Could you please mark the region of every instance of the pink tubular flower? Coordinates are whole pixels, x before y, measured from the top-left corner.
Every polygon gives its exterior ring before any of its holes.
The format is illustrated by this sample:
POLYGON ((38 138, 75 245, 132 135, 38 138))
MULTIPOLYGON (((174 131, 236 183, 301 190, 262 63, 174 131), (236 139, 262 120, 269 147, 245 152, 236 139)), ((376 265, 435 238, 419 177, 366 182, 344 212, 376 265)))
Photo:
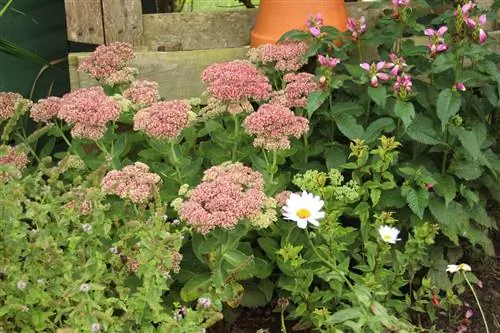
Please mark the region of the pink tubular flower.
POLYGON ((59 110, 61 105, 61 98, 57 97, 49 97, 45 99, 41 99, 35 104, 34 104, 30 111, 30 115, 32 119, 38 122, 48 122, 59 114, 59 110))
POLYGON ((18 100, 24 98, 19 94, 11 92, 0 92, 0 122, 1 122, 10 118, 14 115, 16 106, 16 103, 18 100))
POLYGON ((142 109, 135 114, 134 119, 134 130, 140 130, 146 133, 148 136, 159 139, 175 139, 181 132, 185 128, 189 126, 189 123, 194 119, 194 114, 191 110, 191 106, 186 100, 174 100, 168 101, 154 103, 150 107, 142 109))
POLYGON ((161 178, 157 174, 149 172, 149 168, 145 163, 137 162, 132 165, 125 166, 122 170, 112 170, 106 174, 101 183, 101 189, 104 193, 117 195, 124 199, 129 199, 135 203, 141 203, 145 202, 153 197, 161 178))
POLYGON ((431 28, 425 29, 424 34, 429 38, 428 47, 431 52, 431 56, 435 56, 438 53, 446 51, 448 49, 448 45, 445 42, 443 37, 446 32, 448 31, 448 27, 444 26, 441 26, 437 31, 431 28))
POLYGON ((123 96, 129 100, 133 103, 143 107, 148 106, 156 102, 160 99, 159 90, 159 85, 157 82, 149 81, 134 81, 128 89, 124 91, 123 96))
POLYGON ((340 63, 340 59, 338 58, 331 58, 329 55, 325 56, 320 54, 319 56, 318 54, 318 61, 323 67, 330 68, 334 68, 340 63))
POLYGON ((394 7, 405 7, 409 6, 410 2, 410 0, 392 0, 392 3, 394 7))
POLYGON ((256 57, 258 61, 265 65, 270 64, 274 65, 276 70, 284 72, 291 72, 298 71, 301 67, 307 63, 307 59, 304 57, 308 49, 308 44, 303 42, 284 42, 286 43, 272 44, 266 44, 262 45, 257 48, 256 57))
POLYGON ((208 90, 212 97, 225 102, 240 102, 246 100, 253 100, 260 101, 269 99, 272 88, 267 77, 260 72, 257 68, 248 61, 239 60, 235 60, 230 62, 210 65, 201 74, 202 81, 208 85, 208 90))
POLYGON ((251 219, 259 214, 265 203, 266 196, 263 191, 264 185, 264 181, 262 175, 245 166, 240 163, 224 163, 224 164, 212 167, 204 172, 204 176, 202 182, 191 193, 188 200, 182 203, 179 210, 180 217, 193 227, 197 231, 204 234, 215 228, 232 229, 241 221, 245 219, 251 219))
POLYGON ((393 90, 400 98, 405 99, 408 95, 412 93, 412 78, 410 75, 406 74, 402 74, 401 76, 396 76, 396 81, 393 86, 393 90))
POLYGON ((322 15, 319 13, 314 16, 310 15, 307 21, 306 20, 306 25, 309 31, 313 37, 317 37, 320 35, 321 31, 322 30, 320 30, 323 25, 323 19, 322 15))
MULTIPOLYGON (((59 117, 71 124, 78 125, 71 130, 77 137, 86 138, 85 134, 87 130, 82 130, 82 128, 100 128, 100 133, 105 134, 103 130, 108 122, 117 120, 122 110, 118 103, 106 95, 102 87, 94 86, 96 87, 84 88, 69 93, 63 96, 60 102, 59 117)), ((92 138, 88 137, 90 139, 97 139, 101 137, 97 137, 97 132, 93 131, 94 134, 92 138)))
POLYGON ((309 73, 302 72, 297 74, 293 73, 289 73, 284 76, 284 81, 286 82, 286 86, 284 92, 285 101, 285 106, 289 108, 297 107, 301 107, 303 108, 307 107, 308 97, 310 93, 314 91, 319 89, 319 86, 315 80, 315 76, 309 73))
POLYGON ((395 77, 396 76, 402 72, 403 72, 404 68, 407 64, 405 63, 405 59, 402 57, 397 57, 399 56, 394 53, 392 53, 389 55, 391 62, 386 63, 385 68, 391 69, 390 74, 395 77))
POLYGON ((119 42, 115 42, 108 45, 104 45, 98 46, 91 56, 83 61, 80 65, 78 70, 89 74, 99 81, 106 80, 120 70, 127 66, 130 61, 135 57, 134 52, 131 44, 119 42))
POLYGON ((389 80, 389 76, 385 73, 381 72, 386 66, 386 62, 382 61, 379 62, 370 64, 366 63, 364 63, 360 64, 360 67, 369 73, 371 86, 375 88, 378 87, 379 83, 379 79, 383 81, 385 81, 389 80))
POLYGON ((455 84, 455 89, 459 91, 466 91, 466 87, 465 86, 462 82, 459 82, 455 84))
POLYGON ((357 41, 360 36, 365 32, 367 28, 365 16, 360 16, 362 17, 358 20, 357 20, 351 17, 348 18, 348 30, 351 31, 352 35, 352 39, 353 41, 357 41))
POLYGON ((278 104, 265 104, 260 106, 258 110, 245 119, 244 124, 249 134, 256 136, 252 145, 271 151, 290 149, 290 142, 289 137, 292 136, 299 138, 309 130, 309 123, 307 118, 295 115, 290 109, 278 104))

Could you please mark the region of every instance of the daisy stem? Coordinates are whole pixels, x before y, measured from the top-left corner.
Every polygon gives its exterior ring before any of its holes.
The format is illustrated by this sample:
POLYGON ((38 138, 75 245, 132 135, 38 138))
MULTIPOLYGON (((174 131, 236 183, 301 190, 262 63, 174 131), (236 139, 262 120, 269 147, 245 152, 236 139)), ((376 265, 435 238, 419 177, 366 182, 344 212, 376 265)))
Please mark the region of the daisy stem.
POLYGON ((486 332, 487 333, 489 333, 489 330, 485 315, 482 308, 476 293, 472 285, 468 279, 464 271, 462 271, 463 276, 465 280, 472 292, 479 309, 482 316, 483 321, 485 326, 486 332))
POLYGON ((330 268, 337 273, 342 276, 349 287, 351 289, 353 289, 353 286, 351 282, 350 282, 342 271, 338 270, 338 268, 322 256, 312 241, 311 237, 308 230, 306 228, 306 234, 310 245, 317 257, 323 262, 330 268))

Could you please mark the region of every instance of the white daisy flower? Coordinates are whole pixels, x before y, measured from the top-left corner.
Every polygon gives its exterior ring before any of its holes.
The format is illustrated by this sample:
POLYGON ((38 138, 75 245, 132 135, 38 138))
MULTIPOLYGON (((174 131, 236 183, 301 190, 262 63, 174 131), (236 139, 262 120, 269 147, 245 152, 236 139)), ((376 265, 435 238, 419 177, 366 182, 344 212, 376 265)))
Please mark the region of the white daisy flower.
POLYGON ((380 225, 379 232, 380 236, 384 242, 392 244, 396 244, 396 241, 402 240, 399 238, 397 238, 400 232, 397 228, 391 227, 386 225, 382 225, 381 227, 380 225))
POLYGON ((455 273, 461 270, 464 271, 471 271, 471 267, 467 264, 462 263, 457 265, 453 264, 447 265, 446 272, 453 273, 455 273))
POLYGON ((283 214, 284 218, 296 222, 299 228, 305 229, 309 223, 315 226, 319 226, 318 220, 324 218, 325 214, 322 210, 325 202, 319 197, 305 191, 301 195, 294 193, 291 194, 283 208, 283 214))

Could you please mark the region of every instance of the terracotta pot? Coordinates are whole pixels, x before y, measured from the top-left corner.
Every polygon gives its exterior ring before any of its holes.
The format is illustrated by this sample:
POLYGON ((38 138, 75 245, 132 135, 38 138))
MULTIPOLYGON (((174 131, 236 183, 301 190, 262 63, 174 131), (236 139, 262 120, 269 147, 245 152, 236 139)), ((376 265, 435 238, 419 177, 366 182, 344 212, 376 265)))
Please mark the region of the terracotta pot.
POLYGON ((285 33, 294 29, 303 29, 309 16, 321 13, 324 19, 324 25, 332 26, 342 31, 347 30, 347 21, 348 15, 344 0, 261 0, 255 28, 251 31, 251 46, 254 47, 268 43, 275 43, 285 33))

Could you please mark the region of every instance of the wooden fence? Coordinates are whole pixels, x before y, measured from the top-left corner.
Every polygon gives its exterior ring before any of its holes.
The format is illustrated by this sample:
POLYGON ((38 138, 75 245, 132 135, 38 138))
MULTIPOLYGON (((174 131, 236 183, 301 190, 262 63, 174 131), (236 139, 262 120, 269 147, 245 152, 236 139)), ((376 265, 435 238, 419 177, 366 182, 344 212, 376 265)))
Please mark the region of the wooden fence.
MULTIPOLYGON (((251 30, 254 26, 257 14, 257 9, 200 13, 182 13, 142 14, 141 0, 65 0, 68 31, 68 40, 81 43, 100 44, 122 41, 132 43, 138 52, 133 64, 140 70, 139 78, 157 81, 160 85, 161 96, 169 99, 199 97, 204 88, 199 76, 204 68, 213 63, 245 58, 249 47, 251 30)), ((75 89, 97 84, 88 75, 78 72, 77 69, 82 60, 88 57, 88 53, 70 53, 69 58, 71 89, 75 89)), ((368 27, 372 26, 380 14, 381 9, 369 9, 372 3, 367 2, 346 3, 349 15, 358 18, 364 15, 367 19, 368 27)), ((492 22, 488 28, 491 38, 500 38, 500 32, 495 31, 496 22, 492 22)), ((486 8, 492 4, 493 0, 481 0, 479 5, 486 8)), ((499 44, 495 43, 494 48, 500 50, 499 44)))

